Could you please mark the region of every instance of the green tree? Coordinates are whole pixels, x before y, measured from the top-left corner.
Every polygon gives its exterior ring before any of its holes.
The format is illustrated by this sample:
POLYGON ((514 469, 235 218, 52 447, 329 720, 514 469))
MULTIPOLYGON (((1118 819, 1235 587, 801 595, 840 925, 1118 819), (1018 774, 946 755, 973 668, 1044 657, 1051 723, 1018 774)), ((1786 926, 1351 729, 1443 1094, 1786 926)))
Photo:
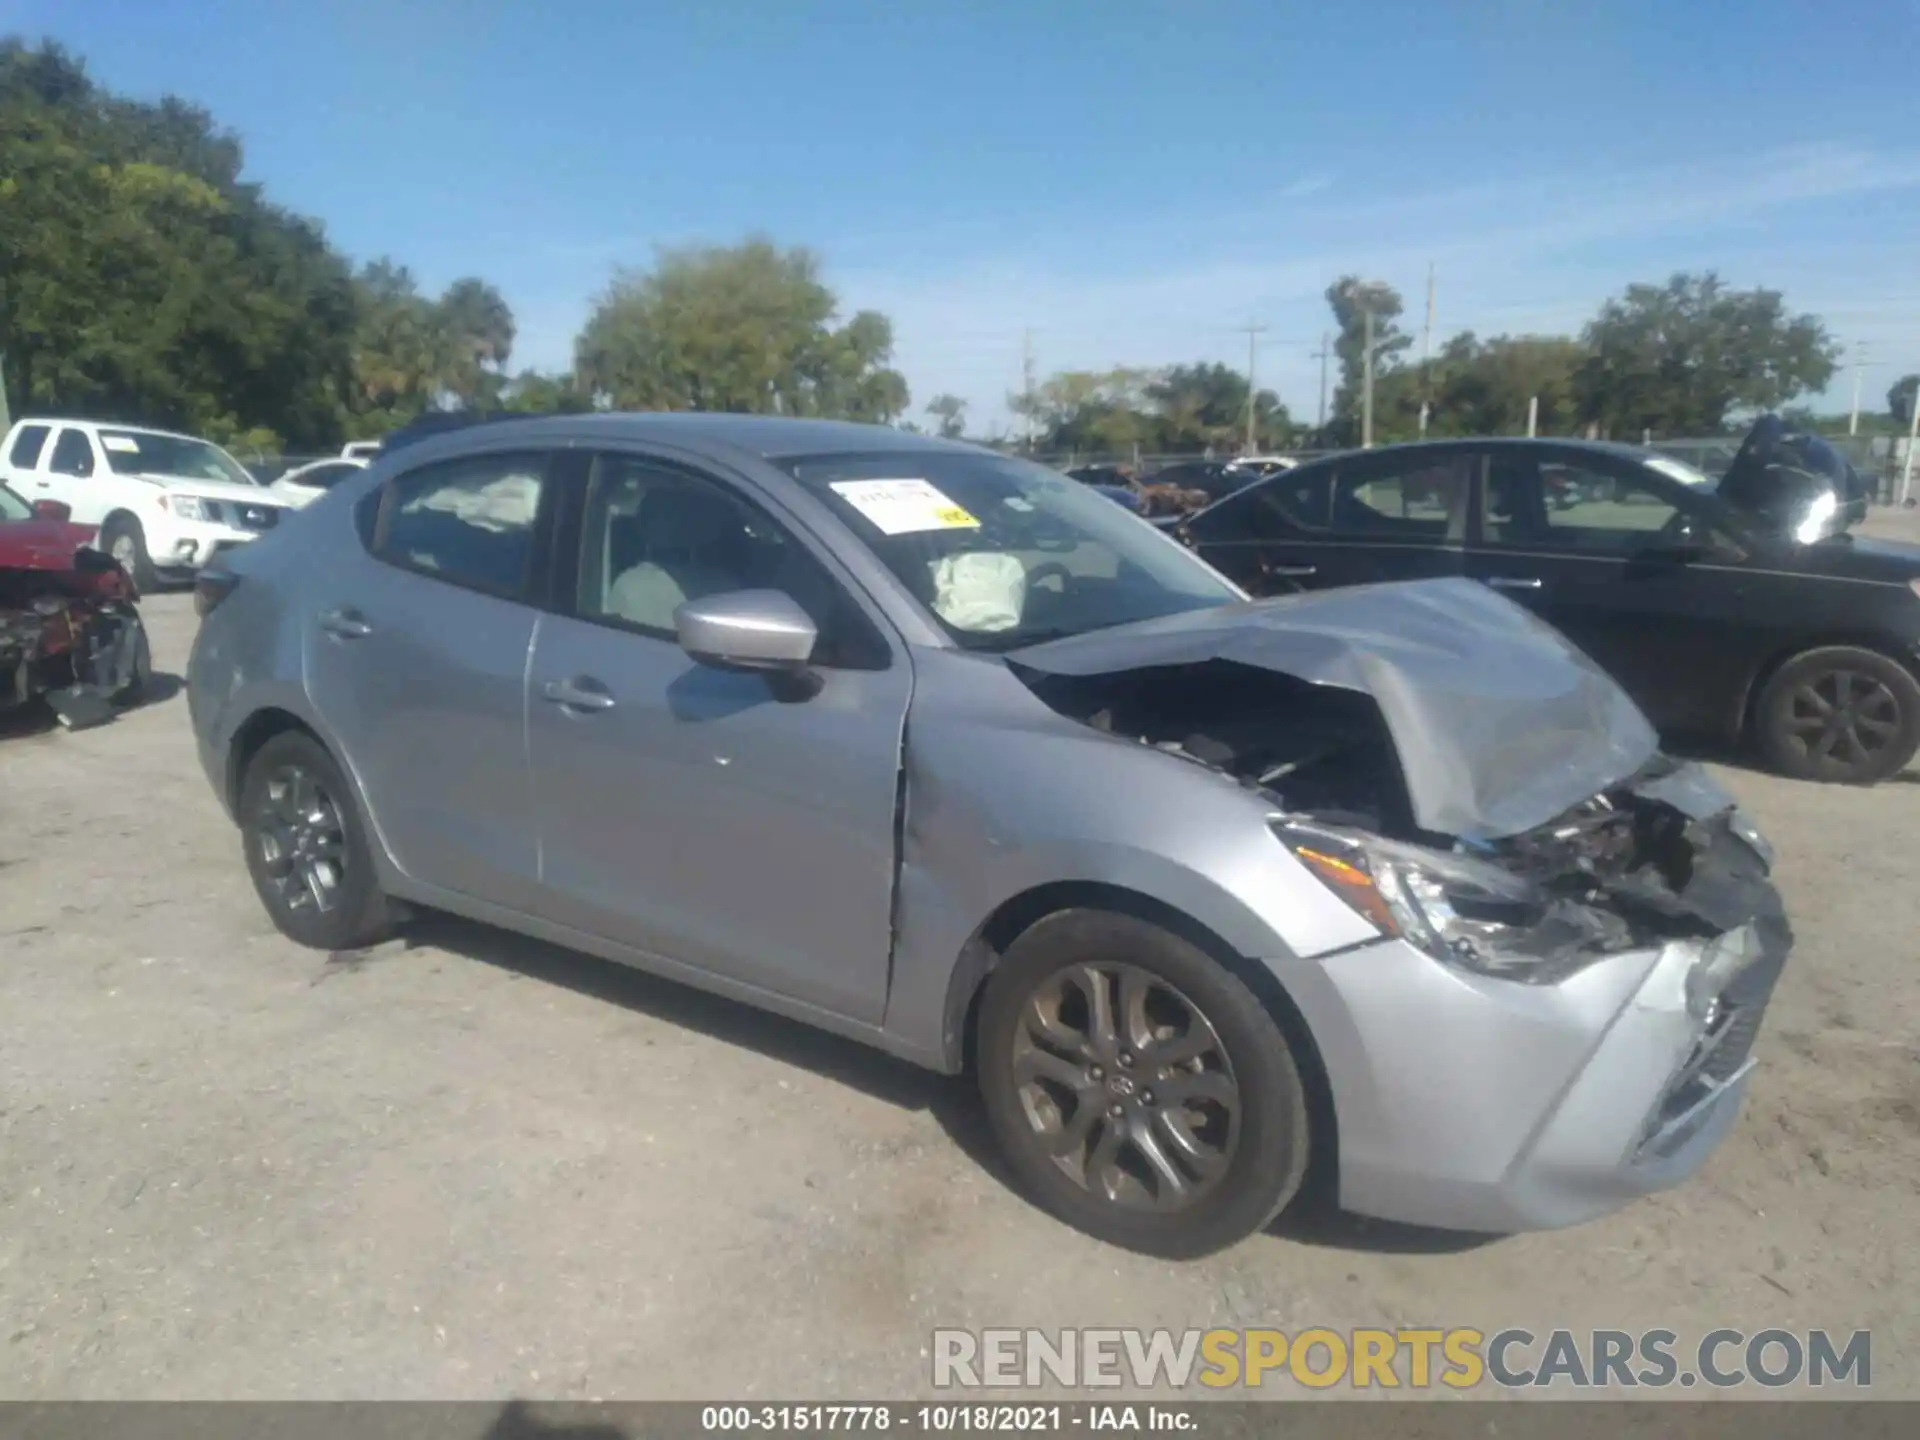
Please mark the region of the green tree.
POLYGON ((1834 374, 1839 350, 1817 317, 1788 314, 1780 292, 1762 289, 1735 291, 1709 272, 1675 275, 1663 285, 1634 285, 1605 305, 1583 334, 1589 353, 1576 374, 1574 389, 1580 416, 1608 434, 1637 437, 1643 430, 1670 436, 1718 433, 1734 411, 1775 409, 1803 393, 1824 389, 1834 374))
MULTIPOLYGON (((1203 449, 1237 450, 1244 446, 1246 435, 1248 383, 1245 375, 1222 363, 1199 363, 1171 366, 1147 384, 1145 392, 1157 419, 1156 448, 1166 452, 1185 452, 1203 449)), ((1293 428, 1289 414, 1272 390, 1260 389, 1254 399, 1256 444, 1262 449, 1291 445, 1293 428)))
POLYGON ((956 439, 964 437, 967 401, 951 394, 944 393, 934 397, 924 409, 936 422, 936 432, 941 438, 956 439))
POLYGON ((435 315, 447 368, 440 383, 465 408, 481 410, 497 400, 504 383, 504 368, 510 356, 515 335, 514 315, 497 289, 481 279, 470 277, 454 281, 438 302, 435 315))
POLYGON ((860 312, 836 328, 837 299, 820 278, 818 259, 806 249, 784 249, 755 237, 735 247, 705 246, 661 251, 651 271, 622 270, 599 299, 576 344, 576 373, 584 389, 620 409, 710 410, 891 421, 905 411, 909 398, 905 379, 891 368, 891 322, 875 312, 860 312))
POLYGON ((80 62, 60 47, 0 40, 0 340, 20 408, 82 412, 231 436, 264 429, 297 445, 320 445, 337 439, 348 389, 353 306, 349 270, 315 224, 270 205, 255 186, 240 183, 241 148, 203 111, 171 96, 152 103, 121 100, 95 86, 80 62))
POLYGON ((570 375, 552 375, 533 370, 524 370, 504 384, 498 407, 511 412, 533 414, 584 413, 592 408, 590 398, 580 391, 570 375))
POLYGON ((1903 426, 1911 425, 1916 396, 1920 391, 1920 373, 1904 375, 1888 390, 1887 397, 1889 411, 1897 424, 1903 426))
POLYGON ((1368 313, 1373 317, 1377 418, 1380 379, 1393 370, 1398 354, 1412 342, 1396 322, 1404 308, 1401 296, 1393 286, 1347 274, 1330 285, 1325 294, 1337 328, 1335 347, 1339 375, 1327 428, 1331 442, 1339 445, 1356 444, 1360 439, 1368 313))
POLYGON ((1561 336, 1499 336, 1482 341, 1470 331, 1452 337, 1428 363, 1396 368, 1376 386, 1376 439, 1383 441, 1410 439, 1418 434, 1421 402, 1430 403, 1428 434, 1435 436, 1524 434, 1531 399, 1538 398, 1538 430, 1542 434, 1572 433, 1580 423, 1574 400, 1574 378, 1587 353, 1580 342, 1561 336))
POLYGON ((1113 454, 1130 452, 1136 446, 1152 448, 1157 434, 1157 419, 1150 411, 1146 392, 1156 372, 1121 367, 1105 372, 1067 371, 1054 374, 1037 387, 1030 397, 1024 394, 1009 396, 1009 408, 1031 424, 1037 447, 1048 450, 1113 454))

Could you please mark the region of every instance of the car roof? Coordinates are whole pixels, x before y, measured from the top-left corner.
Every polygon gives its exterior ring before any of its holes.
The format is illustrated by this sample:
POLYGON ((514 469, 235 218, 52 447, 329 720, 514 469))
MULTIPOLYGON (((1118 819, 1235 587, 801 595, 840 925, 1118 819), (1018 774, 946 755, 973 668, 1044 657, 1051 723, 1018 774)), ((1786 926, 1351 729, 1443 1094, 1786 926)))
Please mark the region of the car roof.
POLYGON ((766 459, 794 459, 842 453, 992 453, 976 445, 919 435, 885 426, 844 421, 708 412, 604 412, 589 414, 520 418, 489 418, 483 423, 452 427, 417 442, 424 454, 430 444, 435 454, 463 447, 456 442, 484 438, 489 445, 547 439, 613 443, 623 440, 667 444, 695 451, 722 450, 741 451, 766 459))
POLYGON ((1300 463, 1295 470, 1350 460, 1356 455, 1383 456, 1445 453, 1462 450, 1524 451, 1546 449, 1584 452, 1643 462, 1659 453, 1643 446, 1577 437, 1534 437, 1488 436, 1484 437, 1454 437, 1380 445, 1367 450, 1351 449, 1317 457, 1300 463))
POLYGON ((44 417, 26 416, 15 422, 14 428, 26 425, 35 425, 53 427, 65 426, 98 430, 107 430, 188 440, 211 444, 215 443, 202 437, 146 425, 105 420, 65 417, 44 417))

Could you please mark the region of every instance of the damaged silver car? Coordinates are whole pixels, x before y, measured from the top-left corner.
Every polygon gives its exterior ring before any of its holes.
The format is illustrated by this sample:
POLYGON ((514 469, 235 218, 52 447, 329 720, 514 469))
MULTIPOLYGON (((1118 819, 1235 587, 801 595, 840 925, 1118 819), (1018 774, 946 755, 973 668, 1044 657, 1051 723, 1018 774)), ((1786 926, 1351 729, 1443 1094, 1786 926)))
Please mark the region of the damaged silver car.
POLYGON ((586 950, 799 1018, 942 1072, 972 1071, 1011 1171, 1038 1203, 1090 1234, 1156 1255, 1196 1256, 1259 1230, 1317 1177, 1350 1211, 1477 1232, 1568 1225, 1685 1178, 1735 1121, 1763 1011, 1792 942, 1761 835, 1705 773, 1662 756, 1646 720, 1610 679, 1539 620, 1468 580, 1357 588, 1255 602, 1155 528, 1055 472, 971 447, 864 426, 720 415, 597 415, 477 426, 386 457, 314 501, 294 535, 268 534, 202 578, 188 695, 205 770, 237 821, 254 887, 282 932, 322 949, 371 944, 411 905, 437 907, 586 950))

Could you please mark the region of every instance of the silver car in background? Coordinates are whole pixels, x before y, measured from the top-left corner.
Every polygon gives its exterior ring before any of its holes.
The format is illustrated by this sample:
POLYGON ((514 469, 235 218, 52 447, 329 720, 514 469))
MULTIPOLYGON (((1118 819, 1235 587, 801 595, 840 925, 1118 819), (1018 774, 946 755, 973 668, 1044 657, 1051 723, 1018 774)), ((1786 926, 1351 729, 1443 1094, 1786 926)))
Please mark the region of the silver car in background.
POLYGON ((1466 580, 1358 588, 1255 603, 1155 528, 1055 472, 981 449, 868 426, 721 415, 600 415, 478 425, 383 457, 202 579, 188 697, 204 767, 241 829, 246 865, 275 925, 300 943, 337 950, 375 942, 408 903, 440 908, 631 964, 816 1024, 941 1072, 973 1071, 1012 1173, 1052 1213, 1107 1241, 1171 1257, 1198 1255, 1246 1237, 1293 1200, 1312 1169, 1350 1211, 1481 1232, 1572 1224, 1689 1175, 1734 1123, 1763 1009, 1791 943, 1760 836, 1704 772, 1663 758, 1645 721, 1609 678, 1521 608, 1466 580))

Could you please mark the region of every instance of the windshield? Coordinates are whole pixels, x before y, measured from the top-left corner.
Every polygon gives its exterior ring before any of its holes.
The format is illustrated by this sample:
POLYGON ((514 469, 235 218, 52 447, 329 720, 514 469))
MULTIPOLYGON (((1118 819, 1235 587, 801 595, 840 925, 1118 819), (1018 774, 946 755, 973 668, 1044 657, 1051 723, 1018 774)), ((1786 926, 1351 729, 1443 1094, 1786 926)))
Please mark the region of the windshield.
POLYGON ((0 484, 0 521, 8 522, 29 520, 33 518, 32 509, 27 501, 5 486, 0 484))
POLYGON ((996 455, 908 451, 888 454, 820 456, 777 462, 837 513, 960 645, 995 651, 1240 600, 1232 586, 1203 562, 1097 491, 1035 464, 996 455))
POLYGON ((251 475, 212 443, 201 440, 141 431, 101 430, 100 444, 113 471, 120 474, 141 474, 252 485, 256 483, 251 475))

